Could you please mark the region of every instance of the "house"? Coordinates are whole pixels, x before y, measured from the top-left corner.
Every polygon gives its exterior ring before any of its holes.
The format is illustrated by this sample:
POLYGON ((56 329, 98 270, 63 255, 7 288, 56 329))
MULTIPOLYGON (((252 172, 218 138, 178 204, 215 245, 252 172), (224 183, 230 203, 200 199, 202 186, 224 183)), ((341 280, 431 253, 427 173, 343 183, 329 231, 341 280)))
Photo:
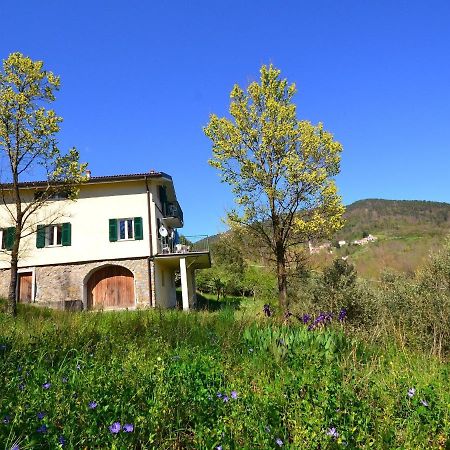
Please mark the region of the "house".
POLYGON ((358 245, 362 246, 367 244, 370 242, 375 242, 377 239, 377 237, 370 234, 368 236, 359 240, 356 240, 352 241, 353 246, 354 245, 358 245))
MULTIPOLYGON (((176 273, 181 278, 182 308, 188 310, 196 301, 195 270, 210 267, 211 263, 207 237, 196 243, 191 240, 180 241, 177 229, 183 227, 183 213, 177 200, 172 178, 163 172, 150 171, 149 173, 91 177, 81 185, 77 201, 69 201, 62 194, 47 203, 30 218, 29 224, 31 233, 24 233, 19 252, 19 273, 17 287, 17 301, 64 309, 106 309, 152 307, 175 307, 177 303, 175 281, 176 273)), ((8 248, 11 244, 12 229, 7 205, 0 205, 0 240, 1 244, 0 263, 0 297, 7 297, 10 278, 10 269, 8 248)), ((44 190, 48 182, 27 182, 20 185, 20 191, 25 203, 44 190)))
POLYGON ((329 253, 332 253, 331 247, 331 243, 324 243, 320 245, 316 246, 313 246, 311 242, 312 241, 308 241, 308 245, 310 254, 318 254, 322 252, 323 251, 325 251, 329 253))

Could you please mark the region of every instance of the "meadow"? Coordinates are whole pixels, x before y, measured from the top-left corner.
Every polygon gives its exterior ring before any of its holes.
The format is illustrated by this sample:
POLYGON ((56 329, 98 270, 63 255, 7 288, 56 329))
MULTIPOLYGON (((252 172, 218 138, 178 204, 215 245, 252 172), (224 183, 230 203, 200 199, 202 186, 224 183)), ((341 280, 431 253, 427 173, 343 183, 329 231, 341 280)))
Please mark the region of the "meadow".
POLYGON ((450 415, 449 362, 418 351, 412 352, 393 341, 375 345, 358 337, 343 317, 324 318, 265 316, 262 302, 248 300, 216 303, 213 311, 182 312, 161 310, 87 313, 69 313, 23 306, 14 320, 0 312, 0 375, 1 379, 0 412, 0 448, 11 449, 134 449, 315 449, 362 448, 391 449, 450 448, 450 415))

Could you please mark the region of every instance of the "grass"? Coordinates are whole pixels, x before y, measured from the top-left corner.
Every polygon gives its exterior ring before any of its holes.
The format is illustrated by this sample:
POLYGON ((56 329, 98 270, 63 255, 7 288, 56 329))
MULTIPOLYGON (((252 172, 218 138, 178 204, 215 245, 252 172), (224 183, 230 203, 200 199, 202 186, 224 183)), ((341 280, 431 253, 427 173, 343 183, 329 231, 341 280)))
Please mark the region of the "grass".
POLYGON ((29 307, 22 308, 16 321, 0 313, 0 376, 2 391, 0 398, 0 445, 9 450, 16 443, 23 449, 59 448, 63 448, 158 449, 239 449, 302 448, 311 449, 364 448, 391 449, 450 448, 450 393, 448 387, 450 364, 433 359, 426 355, 408 353, 392 344, 375 347, 360 341, 346 332, 345 325, 337 324, 312 332, 300 324, 286 324, 276 318, 265 318, 259 312, 258 303, 247 300, 235 305, 225 302, 213 311, 184 313, 177 311, 139 311, 104 313, 67 313, 29 307), (113 434, 108 428, 120 421, 121 431, 113 434), (123 432, 123 424, 133 425, 133 432, 123 432))

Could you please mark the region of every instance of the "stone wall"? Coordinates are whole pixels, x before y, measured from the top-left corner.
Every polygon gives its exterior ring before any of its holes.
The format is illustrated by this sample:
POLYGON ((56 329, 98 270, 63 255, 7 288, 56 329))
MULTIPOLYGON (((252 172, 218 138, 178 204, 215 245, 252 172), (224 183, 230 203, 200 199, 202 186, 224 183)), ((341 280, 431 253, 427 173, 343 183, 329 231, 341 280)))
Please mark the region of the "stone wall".
MULTIPOLYGON (((86 284, 91 275, 95 270, 108 265, 116 265, 124 267, 130 270, 134 276, 136 307, 140 308, 149 307, 149 283, 148 262, 146 258, 139 259, 119 260, 107 260, 103 261, 72 264, 35 267, 29 269, 35 271, 35 304, 42 306, 46 306, 59 309, 85 309, 87 299, 86 284)), ((10 273, 9 269, 0 272, 0 296, 7 296, 10 273)))

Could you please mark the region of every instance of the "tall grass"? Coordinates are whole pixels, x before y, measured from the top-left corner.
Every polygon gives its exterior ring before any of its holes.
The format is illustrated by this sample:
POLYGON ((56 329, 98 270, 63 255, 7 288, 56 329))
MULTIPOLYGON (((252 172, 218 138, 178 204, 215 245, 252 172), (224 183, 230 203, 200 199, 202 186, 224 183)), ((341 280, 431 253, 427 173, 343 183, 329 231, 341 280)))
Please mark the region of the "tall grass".
POLYGON ((420 354, 411 354, 391 344, 383 348, 364 344, 346 332, 342 324, 309 332, 303 325, 287 325, 273 318, 253 318, 229 308, 214 312, 186 313, 175 311, 141 311, 114 313, 66 313, 34 308, 22 308, 17 321, 0 314, 0 375, 2 390, 0 396, 0 443, 8 450, 16 444, 22 448, 102 448, 209 449, 328 448, 448 448, 450 395, 448 385, 450 365, 420 354))

